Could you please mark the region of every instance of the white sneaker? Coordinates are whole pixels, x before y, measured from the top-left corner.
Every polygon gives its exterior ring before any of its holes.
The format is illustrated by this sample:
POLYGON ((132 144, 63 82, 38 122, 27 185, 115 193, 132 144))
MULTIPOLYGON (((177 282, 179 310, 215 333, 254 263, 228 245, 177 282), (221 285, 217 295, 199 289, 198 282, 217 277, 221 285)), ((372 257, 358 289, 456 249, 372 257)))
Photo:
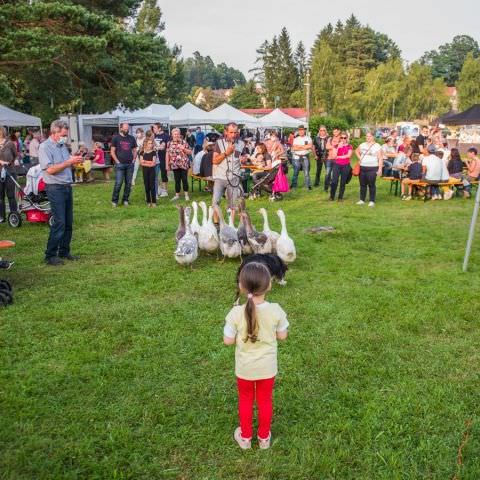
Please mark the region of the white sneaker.
POLYGON ((180 197, 175 195, 171 200, 172 202, 180 200, 180 197))
POLYGON ((190 199, 188 194, 185 194, 185 201, 187 201, 187 203, 190 199))
POLYGON ((371 201, 370 201, 368 205, 368 207, 374 207, 375 205, 375 203, 371 201))
POLYGON ((123 204, 125 206, 129 206, 129 202, 128 201, 124 201, 123 204))
POLYGON ((113 202, 112 203, 112 207, 115 208, 117 207, 117 203, 113 202))
POLYGON ((357 202, 356 205, 364 205, 365 203, 365 202, 361 200, 357 202))
POLYGON ((168 197, 168 192, 164 190, 163 189, 160 193, 159 197, 166 198, 164 197, 168 197))
POLYGON ((259 448, 262 449, 269 449, 271 445, 271 432, 269 436, 267 439, 261 439, 258 437, 259 448))
POLYGON ((244 439, 241 435, 241 428, 237 427, 234 433, 234 438, 235 440, 238 444, 241 449, 246 450, 251 448, 251 440, 249 439, 244 439))

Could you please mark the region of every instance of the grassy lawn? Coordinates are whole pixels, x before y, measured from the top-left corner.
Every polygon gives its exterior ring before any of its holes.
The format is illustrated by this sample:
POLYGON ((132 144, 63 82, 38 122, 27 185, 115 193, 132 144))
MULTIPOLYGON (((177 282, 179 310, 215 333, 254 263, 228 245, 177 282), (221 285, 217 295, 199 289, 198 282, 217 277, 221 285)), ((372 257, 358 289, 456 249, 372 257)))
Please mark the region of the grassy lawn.
MULTIPOLYGON (((403 202, 388 194, 388 187, 381 181, 377 208, 357 207, 358 182, 355 178, 348 187, 345 204, 329 204, 324 192, 298 190, 280 203, 247 202, 255 224, 260 227, 259 206, 267 207, 272 228, 279 230, 276 208, 285 210, 290 235, 296 240, 298 259, 287 274, 287 287, 275 286, 269 299, 280 303, 290 316, 290 339, 279 347, 280 370, 275 396, 272 450, 241 452, 231 438, 237 424, 233 350, 221 345, 223 321, 233 301, 237 261, 217 262, 215 257, 200 256, 193 271, 178 267, 173 257, 177 212, 168 200, 155 210, 143 207, 143 184, 135 187, 132 207, 113 210, 110 206, 111 184, 75 186, 75 223, 73 251, 83 260, 54 270, 41 264, 49 227, 30 223, 15 231, 2 225, 0 237, 18 242, 11 254, 17 265, 3 276, 15 283, 15 304, 0 313, 0 478, 5 479, 363 479, 480 479, 480 341, 479 310, 480 234, 478 230, 469 274, 461 274, 461 265, 473 202, 457 199, 447 202, 403 202), (316 235, 304 233, 306 227, 334 225, 335 233, 316 235)), ((209 199, 206 194, 194 193, 194 199, 209 199)))

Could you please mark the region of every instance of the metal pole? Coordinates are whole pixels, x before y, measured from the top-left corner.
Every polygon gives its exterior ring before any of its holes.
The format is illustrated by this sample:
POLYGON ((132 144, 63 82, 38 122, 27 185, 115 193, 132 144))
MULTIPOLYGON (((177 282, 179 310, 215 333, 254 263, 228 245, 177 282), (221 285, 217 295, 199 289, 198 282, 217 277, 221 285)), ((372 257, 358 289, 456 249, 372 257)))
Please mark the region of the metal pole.
POLYGON ((463 272, 467 272, 469 260, 471 249, 473 242, 476 224, 477 219, 480 208, 480 185, 477 185, 477 190, 475 200, 475 204, 472 218, 470 228, 469 235, 467 243, 463 266, 463 272))
POLYGON ((306 89, 306 114, 307 132, 309 132, 310 111, 310 71, 307 71, 306 76, 306 81, 304 85, 305 85, 306 89))

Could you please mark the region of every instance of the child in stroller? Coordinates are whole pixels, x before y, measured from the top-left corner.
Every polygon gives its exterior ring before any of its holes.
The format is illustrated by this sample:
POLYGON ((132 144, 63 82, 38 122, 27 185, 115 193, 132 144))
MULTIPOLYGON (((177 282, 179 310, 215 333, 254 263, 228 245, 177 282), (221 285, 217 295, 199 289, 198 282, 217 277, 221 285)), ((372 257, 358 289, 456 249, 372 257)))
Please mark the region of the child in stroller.
POLYGON ((273 191, 273 185, 279 169, 282 163, 280 158, 272 162, 272 158, 268 152, 265 144, 260 143, 256 148, 252 162, 254 168, 252 176, 254 184, 250 193, 250 198, 253 199, 261 196, 262 191, 263 191, 271 195, 270 200, 278 200, 282 198, 282 195, 273 191))

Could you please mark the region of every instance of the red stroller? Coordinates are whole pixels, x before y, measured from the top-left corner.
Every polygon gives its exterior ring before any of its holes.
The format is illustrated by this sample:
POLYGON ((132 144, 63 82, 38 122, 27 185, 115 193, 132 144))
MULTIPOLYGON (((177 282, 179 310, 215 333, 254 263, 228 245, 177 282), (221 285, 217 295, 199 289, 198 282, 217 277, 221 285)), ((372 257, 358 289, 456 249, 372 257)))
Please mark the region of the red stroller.
POLYGON ((13 176, 9 177, 15 184, 17 189, 18 205, 18 210, 15 212, 10 212, 7 219, 9 225, 14 228, 20 227, 23 221, 23 214, 27 221, 34 223, 47 223, 52 227, 54 219, 51 213, 51 209, 46 192, 46 186, 41 176, 41 167, 38 165, 29 169, 27 173, 27 182, 24 190, 13 176))

